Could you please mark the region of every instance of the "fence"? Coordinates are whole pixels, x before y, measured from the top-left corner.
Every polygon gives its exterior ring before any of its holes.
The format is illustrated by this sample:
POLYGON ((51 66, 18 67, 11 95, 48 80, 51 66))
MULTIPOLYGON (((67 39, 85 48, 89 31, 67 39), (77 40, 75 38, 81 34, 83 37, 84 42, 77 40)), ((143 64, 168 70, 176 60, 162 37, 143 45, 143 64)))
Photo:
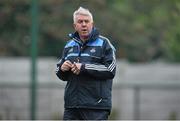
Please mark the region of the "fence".
MULTIPOLYGON (((131 82, 121 82, 118 84, 114 84, 113 89, 113 108, 112 113, 110 119, 144 119, 142 120, 149 119, 154 119, 158 120, 163 119, 163 120, 170 119, 180 119, 180 83, 176 81, 168 81, 160 83, 154 82, 135 81, 131 82), (160 103, 164 103, 163 105, 160 103), (154 107, 154 111, 152 107, 154 107)), ((29 88, 29 84, 25 83, 18 84, 14 83, 0 83, 0 119, 30 119, 29 96, 30 95, 29 88)), ((62 119, 63 107, 63 95, 64 85, 55 83, 39 83, 37 93, 38 97, 37 98, 37 115, 36 113, 38 119, 47 119, 51 120, 58 119, 62 119)))

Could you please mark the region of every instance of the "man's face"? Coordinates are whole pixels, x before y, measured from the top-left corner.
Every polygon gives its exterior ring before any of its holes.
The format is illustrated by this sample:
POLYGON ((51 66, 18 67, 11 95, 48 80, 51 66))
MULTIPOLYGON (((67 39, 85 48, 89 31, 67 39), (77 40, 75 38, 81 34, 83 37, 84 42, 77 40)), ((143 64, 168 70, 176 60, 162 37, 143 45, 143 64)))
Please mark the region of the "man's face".
POLYGON ((78 32, 81 39, 87 39, 88 38, 90 33, 91 33, 93 27, 93 23, 90 18, 90 16, 82 15, 77 15, 76 18, 76 22, 74 23, 74 27, 77 32, 78 32))

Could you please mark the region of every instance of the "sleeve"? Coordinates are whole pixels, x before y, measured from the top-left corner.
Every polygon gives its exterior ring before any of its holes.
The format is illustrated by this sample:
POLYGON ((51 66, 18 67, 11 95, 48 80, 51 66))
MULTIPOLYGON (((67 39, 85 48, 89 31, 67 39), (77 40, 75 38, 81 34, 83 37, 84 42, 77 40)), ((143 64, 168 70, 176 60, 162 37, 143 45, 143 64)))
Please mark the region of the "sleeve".
POLYGON ((116 64, 115 49, 112 44, 108 41, 107 41, 104 47, 104 52, 102 62, 101 64, 82 64, 81 70, 82 74, 86 74, 95 78, 102 79, 102 80, 107 79, 113 79, 115 75, 116 69, 116 64))
POLYGON ((63 81, 67 81, 67 79, 69 72, 67 71, 68 72, 63 72, 61 69, 61 67, 65 60, 65 54, 66 56, 65 52, 65 48, 63 51, 62 58, 60 58, 56 66, 56 73, 57 77, 63 81))

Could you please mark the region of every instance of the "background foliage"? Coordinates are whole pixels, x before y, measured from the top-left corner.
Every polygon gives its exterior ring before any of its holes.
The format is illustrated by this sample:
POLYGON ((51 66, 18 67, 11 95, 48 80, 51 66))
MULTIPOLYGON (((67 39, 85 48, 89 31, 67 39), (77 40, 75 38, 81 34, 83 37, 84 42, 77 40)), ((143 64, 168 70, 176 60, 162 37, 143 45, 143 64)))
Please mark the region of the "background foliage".
MULTIPOLYGON (((68 39, 67 34, 73 32, 72 19, 72 13, 80 6, 87 7, 94 15, 95 26, 100 29, 100 31, 104 36, 108 37, 117 49, 117 57, 121 59, 126 59, 132 62, 147 62, 162 59, 167 61, 180 62, 180 1, 178 0, 88 0, 39 0, 39 29, 38 52, 38 56, 53 56, 57 57, 61 54, 64 45, 68 39)), ((30 48, 31 40, 30 36, 31 18, 30 12, 31 4, 31 0, 0 0, 0 56, 30 56, 30 48)))

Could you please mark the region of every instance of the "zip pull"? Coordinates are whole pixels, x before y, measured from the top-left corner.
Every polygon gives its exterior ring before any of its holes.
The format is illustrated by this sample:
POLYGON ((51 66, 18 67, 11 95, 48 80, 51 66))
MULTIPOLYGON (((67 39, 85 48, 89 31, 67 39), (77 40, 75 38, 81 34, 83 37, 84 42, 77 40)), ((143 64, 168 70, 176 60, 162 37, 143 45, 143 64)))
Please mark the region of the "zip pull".
POLYGON ((99 99, 97 103, 99 103, 103 100, 101 99, 103 98, 99 99))

